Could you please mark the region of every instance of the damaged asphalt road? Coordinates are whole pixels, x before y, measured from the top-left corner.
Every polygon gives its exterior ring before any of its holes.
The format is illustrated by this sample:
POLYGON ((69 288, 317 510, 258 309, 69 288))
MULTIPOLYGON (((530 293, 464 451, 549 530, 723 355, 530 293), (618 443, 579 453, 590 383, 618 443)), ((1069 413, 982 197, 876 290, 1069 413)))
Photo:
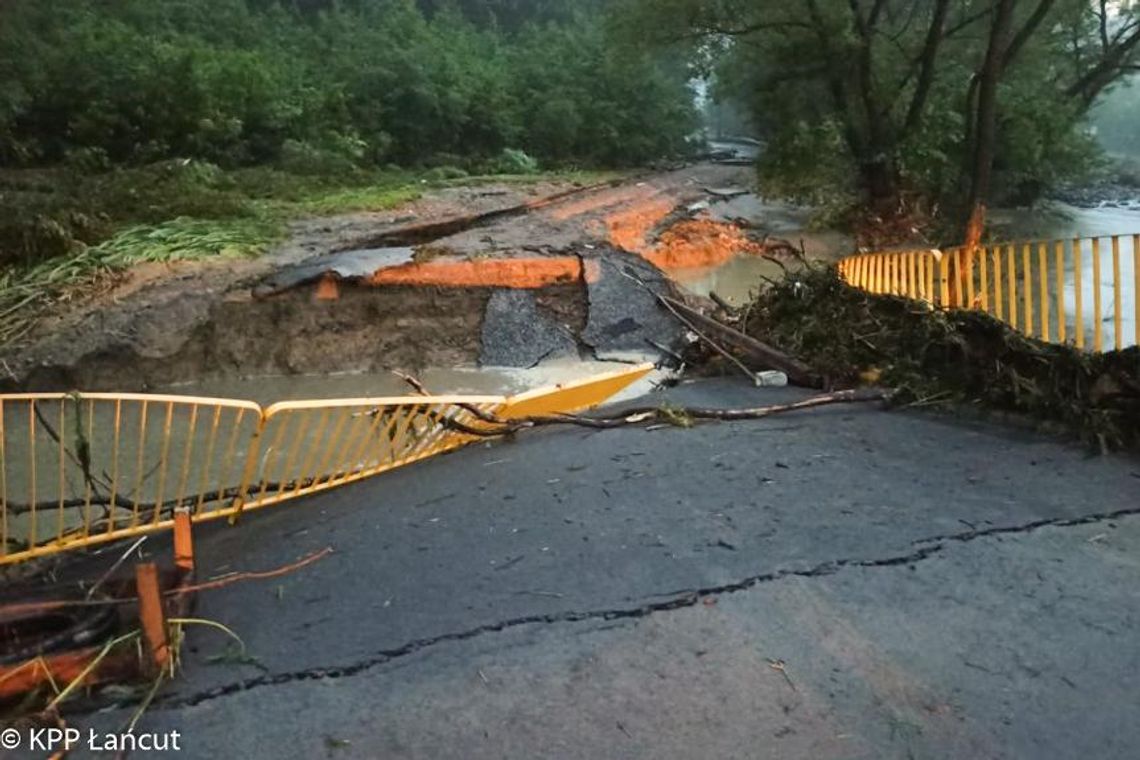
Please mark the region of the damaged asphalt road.
MULTIPOLYGON (((248 516, 238 529, 203 525, 197 543, 201 575, 276 567, 330 545, 335 554, 295 574, 203 593, 196 614, 237 630, 251 659, 237 663, 221 634, 192 631, 181 677, 165 688, 136 730, 181 730, 185 757, 662 758, 1131 757, 1139 744, 1140 640, 1134 634, 1140 612, 1140 462, 1122 457, 1090 458, 1080 449, 1010 428, 859 406, 689 429, 547 430, 464 450, 321 496, 248 516)), ((668 391, 670 403, 729 407, 786 401, 798 390, 754 389, 734 381, 703 381, 668 391)), ((134 712, 129 708, 72 716, 71 724, 115 730, 134 712)))
MULTIPOLYGON (((658 227, 697 199, 715 197, 705 188, 737 183, 749 174, 746 168, 699 164, 598 186, 568 187, 540 183, 526 192, 504 187, 492 206, 479 188, 464 188, 457 199, 443 189, 405 208, 382 214, 356 214, 298 222, 287 240, 255 260, 186 262, 147 274, 133 271, 108 291, 61 310, 23 345, 0 347, 0 390, 7 392, 66 390, 152 391, 235 377, 387 373, 394 369, 488 366, 529 367, 544 357, 610 358, 682 345, 684 329, 659 308, 646 288, 676 296, 679 287, 647 260, 658 227), (624 269, 633 269, 637 279, 621 275, 624 269), (525 290, 521 305, 512 290, 525 290), (417 208, 422 214, 402 223, 417 208)), ((685 239, 673 255, 690 264, 708 266, 706 247, 685 239)), ((729 257, 748 240, 743 233, 711 252, 729 257)), ((728 222, 709 220, 704 231, 714 243, 728 222)))

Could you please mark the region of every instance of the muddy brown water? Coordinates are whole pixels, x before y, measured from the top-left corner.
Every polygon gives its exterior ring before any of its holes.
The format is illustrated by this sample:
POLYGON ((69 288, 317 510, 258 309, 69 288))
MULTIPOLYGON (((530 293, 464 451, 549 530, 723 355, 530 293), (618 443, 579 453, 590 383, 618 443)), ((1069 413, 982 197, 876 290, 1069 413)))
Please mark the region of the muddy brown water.
MULTIPOLYGON (((250 400, 263 405, 288 400, 399 397, 416 395, 414 389, 402 378, 391 372, 367 372, 324 375, 275 375, 190 381, 168 385, 160 390, 166 393, 250 400)), ((569 382, 620 369, 624 366, 652 360, 652 356, 631 354, 625 362, 564 358, 554 359, 530 368, 482 367, 471 365, 444 367, 426 367, 413 374, 433 395, 512 395, 569 382)), ((647 392, 660 377, 656 376, 632 386, 615 399, 631 398, 647 392)))
MULTIPOLYGON (((60 538, 87 524, 93 534, 112 527, 140 526, 165 519, 171 500, 191 505, 196 513, 207 513, 227 505, 231 496, 217 491, 238 485, 259 417, 257 410, 231 405, 220 407, 189 398, 180 401, 157 399, 140 402, 65 398, 61 401, 45 400, 32 405, 15 399, 0 403, 0 481, 6 509, 0 513, 0 541, 17 551, 34 535, 36 543, 60 538), (120 506, 109 509, 107 497, 120 506)), ((190 381, 154 389, 176 396, 247 400, 265 406, 278 401, 317 399, 369 399, 417 396, 407 382, 391 373, 267 376, 190 381)), ((500 396, 558 385, 644 362, 649 356, 630 354, 623 362, 558 359, 528 369, 463 367, 427 368, 417 373, 418 379, 435 395, 500 396)), ((267 430, 259 480, 285 482, 296 474, 291 466, 310 458, 299 452, 320 452, 313 465, 361 438, 356 407, 313 413, 325 417, 328 424, 289 423, 288 418, 267 430)), ((611 402, 645 395, 668 374, 657 370, 613 398, 611 402)), ((326 468, 363 466, 354 461, 326 468)))
MULTIPOLYGON (((801 251, 808 260, 833 261, 853 251, 853 241, 850 236, 835 230, 811 228, 813 209, 781 201, 763 198, 750 192, 710 203, 709 216, 716 221, 734 222, 743 221, 769 236, 786 240, 801 251)), ((734 305, 744 305, 769 280, 779 280, 787 266, 761 257, 740 254, 719 265, 701 268, 673 270, 668 273, 679 283, 695 295, 708 296, 713 293, 734 305)))

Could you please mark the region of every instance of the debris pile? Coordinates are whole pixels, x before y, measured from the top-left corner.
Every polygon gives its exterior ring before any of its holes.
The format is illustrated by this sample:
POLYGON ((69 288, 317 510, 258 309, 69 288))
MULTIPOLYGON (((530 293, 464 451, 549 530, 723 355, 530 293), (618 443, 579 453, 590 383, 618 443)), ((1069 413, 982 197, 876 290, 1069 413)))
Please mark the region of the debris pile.
POLYGON ((1013 412, 1073 433, 1103 450, 1140 445, 1140 346, 1104 354, 1085 353, 1069 346, 1044 343, 1021 334, 978 310, 936 311, 914 300, 869 294, 843 284, 835 268, 808 267, 793 273, 758 295, 740 316, 744 331, 811 365, 833 388, 875 383, 895 388, 895 402, 925 406, 940 404, 974 404, 983 409, 1013 412))

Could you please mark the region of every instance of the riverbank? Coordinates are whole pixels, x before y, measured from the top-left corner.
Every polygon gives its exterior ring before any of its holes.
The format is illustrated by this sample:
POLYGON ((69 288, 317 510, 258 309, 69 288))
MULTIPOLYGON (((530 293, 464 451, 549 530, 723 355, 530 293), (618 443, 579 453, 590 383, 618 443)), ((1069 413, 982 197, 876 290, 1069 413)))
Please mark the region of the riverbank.
POLYGON ((1107 165, 1090 180, 1079 185, 1063 185, 1051 194, 1054 199, 1075 207, 1084 208, 1119 208, 1140 209, 1140 162, 1130 156, 1110 155, 1106 157, 1107 165))

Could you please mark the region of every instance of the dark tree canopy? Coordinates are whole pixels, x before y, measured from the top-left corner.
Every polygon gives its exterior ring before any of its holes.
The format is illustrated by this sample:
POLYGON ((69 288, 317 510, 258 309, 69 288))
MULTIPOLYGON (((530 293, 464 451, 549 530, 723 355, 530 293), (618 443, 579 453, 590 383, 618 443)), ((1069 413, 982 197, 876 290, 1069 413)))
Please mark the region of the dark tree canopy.
POLYGON ((550 164, 630 165, 683 151, 695 124, 687 70, 658 51, 612 43, 605 14, 583 12, 589 4, 557 0, 471 0, 443 3, 409 0, 100 0, 6 0, 0 43, 0 162, 11 165, 77 161, 94 166, 178 157, 202 158, 226 166, 282 161, 297 164, 340 161, 348 165, 459 163, 519 148, 550 164))
POLYGON ((721 95, 747 106, 759 131, 771 142, 766 176, 790 190, 807 194, 855 179, 859 190, 886 199, 905 189, 919 189, 935 198, 965 201, 982 165, 993 165, 995 182, 1005 198, 1030 197, 1048 185, 1094 164, 1094 150, 1085 133, 1084 115, 1099 96, 1137 66, 1140 49, 1140 10, 1105 0, 749 0, 627 0, 627 26, 641 34, 651 29, 660 43, 695 45, 709 61, 721 95))

